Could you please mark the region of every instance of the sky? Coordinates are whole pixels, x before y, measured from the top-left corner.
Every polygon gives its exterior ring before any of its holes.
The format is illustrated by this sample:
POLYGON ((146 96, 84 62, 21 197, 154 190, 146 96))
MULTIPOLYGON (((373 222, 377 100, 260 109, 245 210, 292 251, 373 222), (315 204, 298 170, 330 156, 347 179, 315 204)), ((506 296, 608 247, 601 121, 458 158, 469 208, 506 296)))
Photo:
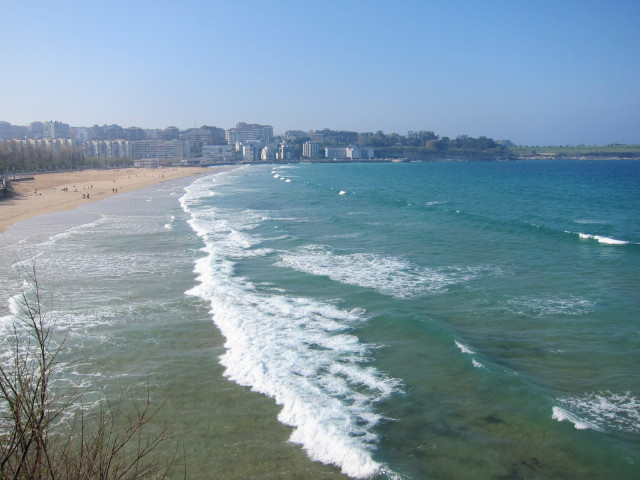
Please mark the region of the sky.
POLYGON ((307 1, 193 0, 28 1, 0 0, 0 119, 20 126, 36 121, 58 120, 74 126, 118 124, 124 127, 163 128, 172 125, 183 129, 204 125, 231 128, 238 122, 270 124, 276 134, 291 130, 330 129, 405 134, 409 131, 427 130, 452 138, 463 135, 508 139, 519 145, 604 145, 612 143, 640 143, 640 0, 484 0, 307 1))

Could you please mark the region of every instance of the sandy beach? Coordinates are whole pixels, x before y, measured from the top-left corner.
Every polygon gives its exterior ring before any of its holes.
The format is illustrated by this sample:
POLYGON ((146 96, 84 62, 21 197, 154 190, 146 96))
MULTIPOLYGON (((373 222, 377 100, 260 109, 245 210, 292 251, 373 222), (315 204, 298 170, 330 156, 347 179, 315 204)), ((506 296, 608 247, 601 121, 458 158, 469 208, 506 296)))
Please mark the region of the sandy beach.
POLYGON ((0 197, 0 234, 10 226, 19 221, 36 217, 51 212, 73 209, 84 203, 101 200, 113 195, 138 189, 159 182, 214 172, 226 167, 220 167, 216 169, 199 167, 170 167, 157 169, 145 168, 130 168, 107 170, 87 170, 58 173, 35 174, 32 180, 15 181, 11 184, 18 195, 11 197, 0 197))

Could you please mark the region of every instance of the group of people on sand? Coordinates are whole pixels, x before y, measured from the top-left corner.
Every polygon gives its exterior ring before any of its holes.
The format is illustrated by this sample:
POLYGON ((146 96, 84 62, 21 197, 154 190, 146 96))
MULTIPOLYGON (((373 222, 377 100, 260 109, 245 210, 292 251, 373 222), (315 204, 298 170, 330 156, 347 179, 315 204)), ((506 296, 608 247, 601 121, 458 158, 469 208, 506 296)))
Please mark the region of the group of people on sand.
MULTIPOLYGON (((82 196, 83 199, 90 199, 90 194, 88 193, 83 193, 82 196)), ((62 191, 67 192, 69 191, 69 187, 65 187, 61 188, 62 191)), ((74 188, 73 192, 78 192, 78 190, 74 184, 73 188, 74 188)), ((91 185, 90 188, 93 189, 93 185, 91 185)), ((37 195, 37 190, 35 192, 37 195)), ((87 187, 82 187, 85 188, 87 187)))

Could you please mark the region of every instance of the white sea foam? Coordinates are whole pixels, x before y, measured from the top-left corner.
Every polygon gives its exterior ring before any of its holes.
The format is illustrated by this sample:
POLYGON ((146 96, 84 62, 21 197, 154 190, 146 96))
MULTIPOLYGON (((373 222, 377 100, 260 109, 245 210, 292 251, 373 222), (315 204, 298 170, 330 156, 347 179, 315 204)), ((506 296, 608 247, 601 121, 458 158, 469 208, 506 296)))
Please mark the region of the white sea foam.
MULTIPOLYGON (((199 210, 199 215, 192 215, 188 222, 194 231, 209 244, 215 239, 217 249, 227 255, 237 258, 244 258, 252 256, 262 256, 272 252, 267 249, 254 248, 261 243, 263 239, 249 232, 265 221, 264 215, 246 210, 239 210, 225 216, 221 215, 220 211, 213 207, 207 207, 206 211, 199 210)), ((186 193, 180 200, 183 209, 187 212, 198 211, 200 195, 209 187, 206 182, 196 182, 186 189, 186 193)))
POLYGON ((583 239, 592 239, 597 241, 600 243, 608 245, 624 245, 630 243, 627 241, 619 240, 614 238, 596 235, 585 234, 583 233, 578 233, 579 237, 583 239))
POLYGON ((328 246, 310 245, 291 252, 283 252, 277 266, 289 268, 315 275, 324 276, 338 282, 374 289, 380 293, 398 298, 407 298, 430 294, 442 293, 449 286, 465 283, 475 278, 485 268, 479 267, 452 267, 430 268, 419 266, 400 258, 382 256, 370 253, 335 254, 328 246))
POLYGON ((205 243, 203 250, 207 255, 197 260, 195 266, 199 284, 185 293, 205 299, 210 303, 213 319, 226 339, 226 352, 219 358, 228 378, 273 398, 283 407, 277 419, 294 428, 290 440, 302 445, 311 459, 339 466, 344 474, 357 478, 368 478, 387 469, 373 458, 377 437, 373 429, 383 418, 372 408, 376 402, 400 390, 400 383, 372 367, 369 362, 374 346, 362 342, 351 332, 353 325, 368 320, 362 310, 344 310, 334 304, 288 295, 284 292, 268 288, 260 288, 243 279, 234 276, 234 258, 249 254, 260 238, 247 236, 242 225, 252 217, 237 219, 233 212, 199 208, 195 192, 191 190, 182 201, 183 208, 191 214, 190 224, 205 243))
POLYGON ((372 410, 372 403, 398 390, 398 382, 385 376, 372 367, 366 365, 371 346, 362 343, 348 332, 350 324, 365 320, 360 313, 341 310, 329 304, 323 304, 304 298, 293 298, 282 295, 264 295, 256 293, 253 286, 220 274, 232 270, 231 265, 211 265, 211 256, 199 260, 196 268, 201 284, 187 293, 210 300, 214 320, 226 339, 226 352, 220 360, 231 380, 271 397, 283 407, 278 417, 280 421, 294 428, 291 441, 302 445, 313 460, 339 465, 344 473, 360 479, 375 474, 381 466, 370 456, 377 439, 372 430, 382 418, 372 410))
POLYGON ((472 358, 472 363, 475 368, 485 368, 485 367, 482 363, 478 362, 475 358, 472 358))
POLYGON ((561 420, 555 416, 556 408, 567 415, 566 419, 571 420, 579 428, 576 422, 585 427, 600 430, 616 430, 633 433, 640 433, 640 400, 628 392, 619 394, 607 391, 605 392, 593 392, 577 396, 573 396, 557 399, 563 407, 554 407, 554 418, 561 420))
POLYGON ((475 352, 465 345, 455 340, 455 343, 462 353, 467 354, 473 355, 476 353, 475 352))
POLYGON ((575 428, 579 430, 590 429, 597 429, 588 423, 583 421, 576 416, 572 414, 568 411, 558 406, 554 406, 552 410, 552 418, 560 422, 564 421, 568 421, 574 424, 575 428))
POLYGON ((109 216, 105 215, 98 219, 97 220, 70 228, 63 232, 53 235, 47 242, 43 242, 42 246, 55 242, 72 238, 77 235, 80 235, 86 232, 91 231, 97 227, 105 224, 109 220, 109 216))
MULTIPOLYGON (((463 354, 470 355, 476 355, 476 352, 470 349, 469 347, 462 343, 456 340, 454 340, 455 344, 463 354)), ((475 368, 485 368, 485 366, 480 362, 473 357, 471 358, 472 364, 475 368)))
POLYGON ((296 165, 279 165, 275 167, 274 166, 273 171, 284 170, 296 169, 299 167, 296 165))

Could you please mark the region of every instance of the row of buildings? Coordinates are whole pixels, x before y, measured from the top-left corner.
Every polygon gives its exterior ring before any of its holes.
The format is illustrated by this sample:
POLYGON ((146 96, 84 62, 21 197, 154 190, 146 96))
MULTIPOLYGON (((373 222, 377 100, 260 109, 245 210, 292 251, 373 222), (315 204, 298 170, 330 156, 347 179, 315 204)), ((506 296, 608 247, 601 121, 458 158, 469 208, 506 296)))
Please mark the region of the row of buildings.
POLYGON ((40 147, 56 151, 65 148, 79 147, 85 156, 91 158, 126 159, 124 158, 141 159, 153 158, 163 161, 170 161, 190 159, 189 142, 177 140, 142 140, 138 141, 118 140, 93 140, 80 142, 66 138, 43 138, 40 139, 14 140, 25 146, 40 147))
POLYGON ((235 128, 226 130, 226 138, 228 146, 234 146, 234 151, 240 153, 242 161, 251 162, 291 161, 297 158, 295 147, 292 142, 310 137, 314 139, 303 143, 301 153, 303 158, 312 159, 321 158, 341 160, 346 159, 353 160, 374 158, 374 149, 356 146, 340 147, 336 146, 321 148, 322 134, 310 134, 300 131, 286 131, 283 142, 273 142, 273 127, 266 125, 238 123, 235 128))
MULTIPOLYGON (((116 140, 93 140, 79 143, 70 139, 55 139, 17 140, 20 144, 42 147, 53 150, 72 147, 81 148, 84 155, 91 158, 148 160, 153 158, 158 164, 170 163, 208 164, 242 162, 254 162, 293 161, 297 159, 293 144, 283 142, 279 143, 271 142, 266 145, 250 141, 243 143, 238 141, 235 146, 229 145, 203 145, 200 156, 193 158, 190 155, 188 142, 179 140, 144 140, 138 141, 116 140)), ((374 157, 373 148, 365 148, 357 146, 343 147, 326 147, 320 150, 320 143, 313 141, 308 141, 303 144, 302 157, 309 159, 324 158, 338 160, 347 160, 370 159, 374 157)), ((141 164, 146 162, 136 162, 141 164)))
MULTIPOLYGON (((116 125, 86 128, 74 128, 61 122, 33 122, 30 127, 32 131, 39 130, 35 137, 17 140, 24 145, 31 145, 56 150, 66 147, 80 148, 85 156, 91 158, 123 159, 130 158, 140 164, 155 163, 211 164, 215 163, 293 161, 300 157, 308 159, 322 158, 340 160, 370 159, 374 157, 374 149, 357 146, 338 147, 334 146, 321 148, 322 133, 288 131, 283 138, 274 139, 272 126, 240 122, 233 128, 225 130, 215 127, 203 127, 181 131, 174 126, 150 133, 136 127, 122 128, 116 125)), ((17 132, 14 127, 5 122, 0 122, 0 141, 17 132)))

